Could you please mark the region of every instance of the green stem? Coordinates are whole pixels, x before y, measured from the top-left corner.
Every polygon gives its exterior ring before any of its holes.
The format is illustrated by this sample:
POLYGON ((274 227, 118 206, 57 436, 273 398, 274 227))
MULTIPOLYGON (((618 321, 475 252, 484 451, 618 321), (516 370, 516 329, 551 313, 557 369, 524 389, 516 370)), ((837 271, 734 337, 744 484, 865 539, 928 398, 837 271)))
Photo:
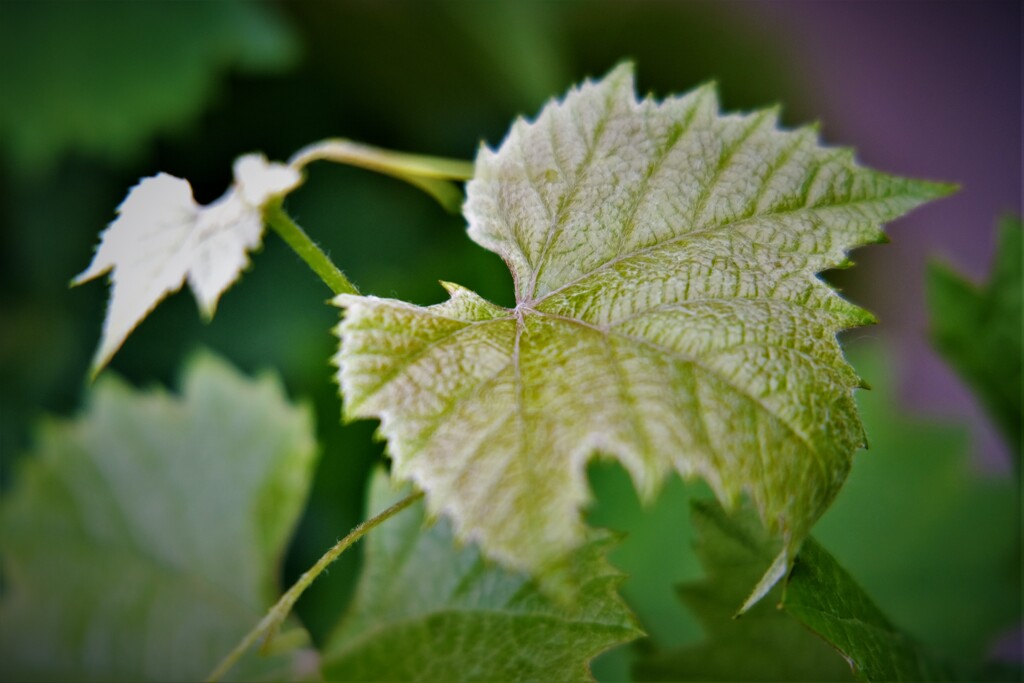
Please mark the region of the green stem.
POLYGON ((323 160, 346 164, 404 178, 409 176, 463 181, 473 177, 474 167, 473 162, 399 152, 383 149, 339 138, 314 143, 302 149, 293 156, 289 163, 299 169, 314 161, 323 160))
POLYGON ((329 550, 308 570, 297 580, 260 621, 218 665, 207 678, 207 683, 213 683, 220 680, 260 638, 264 638, 262 647, 265 649, 290 612, 296 601, 314 580, 347 549, 363 537, 366 533, 411 505, 423 496, 423 492, 416 492, 355 527, 352 531, 329 550))
POLYGON ((359 294, 358 290, 327 256, 283 209, 281 203, 277 201, 270 204, 264 209, 264 217, 268 224, 310 267, 335 294, 359 294))
POLYGON ((293 168, 300 169, 313 162, 321 160, 345 164, 386 174, 412 184, 433 197, 447 212, 459 214, 463 199, 462 191, 451 181, 466 181, 473 177, 474 163, 466 161, 391 151, 339 138, 326 140, 309 145, 293 155, 289 163, 293 168))

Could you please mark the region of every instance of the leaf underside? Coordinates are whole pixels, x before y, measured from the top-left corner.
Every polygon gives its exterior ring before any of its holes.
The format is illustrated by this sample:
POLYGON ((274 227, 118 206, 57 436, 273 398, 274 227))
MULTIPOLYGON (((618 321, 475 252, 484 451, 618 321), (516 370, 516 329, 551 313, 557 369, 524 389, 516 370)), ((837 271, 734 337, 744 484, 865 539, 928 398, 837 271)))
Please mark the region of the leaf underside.
MULTIPOLYGON (((612 540, 605 534, 596 534, 573 555, 578 577, 582 579, 580 600, 569 606, 547 598, 528 577, 507 571, 486 561, 473 546, 458 547, 445 519, 425 529, 421 502, 412 509, 386 522, 367 538, 363 574, 348 614, 323 650, 323 667, 326 680, 389 680, 402 681, 591 680, 589 660, 604 650, 629 641, 641 635, 632 616, 615 591, 621 577, 604 559, 612 540)), ((369 511, 384 509, 398 498, 385 473, 379 471, 371 483, 369 511)))
POLYGON ((596 453, 624 464, 642 497, 651 498, 669 472, 703 477, 726 505, 748 493, 771 530, 786 537, 788 557, 833 498, 864 438, 852 396, 860 381, 843 357, 834 335, 842 329, 871 322, 871 315, 838 297, 815 273, 844 264, 849 248, 883 239, 880 224, 950 190, 948 186, 897 178, 856 166, 849 150, 820 147, 814 128, 779 131, 773 109, 746 115, 721 115, 711 86, 661 102, 635 99, 631 67, 626 65, 548 105, 534 122, 517 121, 498 150, 480 149, 465 208, 471 238, 503 258, 513 273, 517 304, 512 310, 492 305, 463 287, 447 284, 450 300, 427 308, 374 297, 340 296, 335 302, 345 309, 337 362, 347 418, 378 417, 399 480, 412 480, 426 492, 429 510, 450 516, 459 538, 477 540, 486 554, 538 575, 558 566, 585 535, 579 512, 588 497, 584 466, 596 453))
MULTIPOLYGON (((74 421, 44 423, 36 456, 26 461, 15 484, 0 506, 0 535, 6 584, 0 607, 0 680, 117 681, 201 680, 269 606, 277 591, 278 565, 308 492, 316 454, 310 411, 289 404, 279 383, 269 378, 254 381, 241 376, 221 361, 203 355, 189 366, 181 399, 159 392, 138 392, 109 376, 98 381, 85 414, 74 421)), ((289 679, 292 657, 248 658, 233 674, 245 679, 289 679)))

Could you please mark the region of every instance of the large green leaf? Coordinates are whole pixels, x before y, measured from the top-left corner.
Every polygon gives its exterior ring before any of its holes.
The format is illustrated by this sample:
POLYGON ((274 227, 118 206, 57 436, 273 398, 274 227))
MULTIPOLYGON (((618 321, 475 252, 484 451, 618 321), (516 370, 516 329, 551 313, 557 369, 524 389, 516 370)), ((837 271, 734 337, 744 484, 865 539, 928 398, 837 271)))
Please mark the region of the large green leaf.
POLYGON ((996 256, 989 284, 977 287, 946 266, 936 263, 929 268, 928 289, 933 341, 946 359, 973 388, 1007 438, 1019 466, 1022 447, 1022 308, 1022 230, 1020 218, 1006 217, 1000 223, 996 256))
POLYGON ((765 600, 737 619, 735 612, 777 552, 777 545, 765 539, 760 523, 754 515, 726 515, 720 507, 707 501, 694 501, 691 513, 696 540, 694 548, 707 575, 706 579, 686 583, 679 588, 679 597, 704 627, 705 639, 701 643, 663 651, 639 659, 634 669, 639 680, 764 681, 835 681, 852 680, 850 668, 837 652, 776 606, 781 598, 781 587, 776 587, 765 600))
MULTIPOLYGON (((46 422, 40 430, 36 456, 26 461, 14 487, 0 505, 0 535, 8 584, 0 609, 0 679, 179 681, 202 679, 269 606, 277 592, 278 564, 307 494, 316 453, 309 410, 289 404, 278 381, 269 377, 250 381, 211 356, 200 356, 187 368, 181 399, 158 391, 137 392, 116 379, 104 376, 95 388, 84 416, 70 422, 46 422)), ((288 676, 291 657, 253 663, 238 674, 248 678, 271 669, 279 679, 288 676)))
POLYGON ((266 6, 246 0, 220 2, 174 3, 115 0, 101 3, 59 2, 13 2, 0 5, 0 83, 4 95, 0 100, 0 145, 20 168, 37 171, 50 165, 64 153, 72 150, 115 160, 137 155, 151 135, 183 124, 202 110, 212 97, 221 78, 233 68, 262 72, 280 69, 293 63, 298 50, 291 32, 266 6))
POLYGON ((721 117, 710 86, 663 102, 635 100, 631 67, 622 65, 598 83, 588 82, 546 107, 534 123, 517 122, 498 151, 480 150, 465 209, 472 239, 504 258, 514 276, 517 306, 503 309, 456 285, 447 285, 451 300, 428 308, 372 297, 341 296, 339 374, 348 417, 379 417, 399 480, 411 480, 426 491, 430 511, 448 514, 460 538, 479 541, 484 552, 516 568, 539 573, 558 565, 585 536, 579 508, 588 498, 584 465, 598 451, 623 463, 643 498, 650 500, 669 471, 703 477, 727 504, 748 492, 769 526, 789 540, 765 587, 770 584, 845 480, 852 454, 864 441, 852 394, 859 382, 834 340, 837 330, 872 321, 871 315, 838 297, 815 273, 844 263, 849 248, 882 239, 880 224, 951 190, 948 186, 891 177, 856 166, 849 150, 822 148, 813 129, 779 131, 774 110, 721 117))
POLYGON ((851 577, 820 544, 810 538, 799 554, 787 582, 783 604, 784 610, 838 649, 848 661, 858 679, 864 681, 939 681, 952 680, 953 672, 950 667, 890 621, 851 577))
MULTIPOLYGON (((607 535, 596 535, 574 554, 575 572, 582 582, 578 601, 570 604, 553 601, 541 593, 535 582, 487 562, 473 546, 458 547, 445 519, 425 530, 422 502, 386 522, 367 537, 364 570, 348 614, 323 651, 324 673, 328 680, 440 681, 591 680, 588 663, 597 654, 640 635, 632 616, 614 590, 622 578, 603 558, 611 542, 607 535)), ((383 471, 373 479, 368 510, 379 511, 398 499, 383 471)))
POLYGON ((950 420, 928 420, 912 416, 897 404, 892 378, 898 374, 876 345, 850 344, 850 359, 873 388, 857 396, 871 448, 859 455, 847 482, 833 505, 816 526, 814 534, 895 622, 908 629, 931 648, 958 662, 975 663, 990 652, 995 639, 1020 622, 1021 587, 1021 527, 1019 491, 1011 478, 981 472, 970 457, 967 427, 950 420))
POLYGON ((707 628, 707 640, 698 645, 660 653, 639 661, 636 670, 641 679, 678 680, 787 680, 832 681, 856 679, 864 681, 914 681, 948 680, 952 672, 918 643, 891 623, 859 586, 814 539, 806 540, 784 587, 775 588, 775 600, 766 600, 736 620, 733 616, 745 594, 744 586, 761 572, 776 552, 777 542, 767 535, 755 515, 745 509, 729 516, 715 503, 699 502, 693 505, 693 520, 699 541, 696 549, 709 575, 705 581, 683 585, 680 596, 707 628))

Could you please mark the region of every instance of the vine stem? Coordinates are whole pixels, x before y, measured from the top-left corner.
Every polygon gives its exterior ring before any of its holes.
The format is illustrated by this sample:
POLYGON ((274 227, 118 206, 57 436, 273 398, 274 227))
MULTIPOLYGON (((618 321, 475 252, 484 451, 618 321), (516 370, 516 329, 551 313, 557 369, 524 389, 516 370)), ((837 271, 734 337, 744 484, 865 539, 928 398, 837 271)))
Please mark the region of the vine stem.
POLYGON ((383 149, 341 138, 326 140, 309 145, 298 151, 288 162, 294 167, 301 168, 316 160, 323 160, 346 164, 404 178, 410 176, 426 178, 457 180, 467 180, 473 177, 474 169, 473 162, 393 151, 383 149))
POLYGON ((459 214, 464 194, 450 181, 466 181, 474 176, 474 162, 391 151, 339 138, 325 140, 305 147, 295 154, 288 163, 294 168, 302 169, 310 163, 322 160, 349 165, 392 176, 415 186, 432 196, 447 212, 459 214))
POLYGON ((293 219, 285 212, 280 201, 271 202, 264 210, 264 218, 269 226, 293 249, 335 294, 360 294, 355 286, 293 219))
POLYGON ((423 496, 422 490, 410 495, 355 527, 351 532, 332 547, 286 591, 255 627, 248 632, 238 644, 217 666, 207 677, 207 683, 214 683, 220 680, 260 638, 264 638, 262 648, 266 648, 298 599, 320 574, 344 552, 371 530, 411 505, 423 496))

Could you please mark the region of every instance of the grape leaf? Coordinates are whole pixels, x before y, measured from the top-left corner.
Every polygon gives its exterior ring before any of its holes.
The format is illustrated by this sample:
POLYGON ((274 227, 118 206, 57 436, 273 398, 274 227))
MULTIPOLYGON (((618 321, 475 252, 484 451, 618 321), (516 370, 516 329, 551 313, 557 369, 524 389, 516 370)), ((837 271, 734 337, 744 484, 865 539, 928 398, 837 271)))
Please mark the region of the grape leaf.
MULTIPOLYGON (((200 680, 261 616, 277 593, 277 567, 308 492, 316 454, 310 410, 289 404, 277 379, 245 379, 223 362, 206 355, 193 360, 185 373, 181 399, 156 391, 139 392, 108 376, 97 382, 84 415, 69 422, 48 421, 40 429, 36 457, 26 460, 13 488, 0 504, 0 533, 7 588, 0 606, 0 680, 200 680)), ((238 672, 242 678, 268 674, 286 678, 292 656, 251 662, 238 672)))
POLYGON ((775 587, 762 602, 737 619, 736 610, 777 552, 777 544, 766 538, 756 515, 726 515, 720 507, 708 501, 695 500, 690 504, 695 540, 694 549, 708 578, 684 584, 678 589, 680 599, 699 620, 705 631, 704 642, 653 653, 637 660, 634 670, 637 680, 766 681, 834 681, 853 680, 850 668, 838 653, 785 612, 777 609, 782 587, 775 587))
POLYGON ((935 345, 947 360, 973 388, 1007 439, 1019 466, 1022 447, 1022 247, 1021 219, 1007 217, 1000 222, 996 258, 990 281, 986 286, 977 287, 946 266, 933 263, 928 271, 928 288, 932 327, 931 335, 935 345))
POLYGON ((631 67, 626 65, 548 105, 533 123, 518 121, 498 150, 480 149, 465 208, 471 238, 503 258, 514 276, 517 304, 512 310, 495 306, 460 286, 445 284, 452 298, 428 309, 375 297, 339 296, 334 301, 345 310, 337 362, 347 418, 378 417, 399 480, 412 480, 426 492, 429 510, 449 515, 460 538, 478 541, 484 552, 516 568, 543 575, 585 536, 579 510, 588 497, 584 465, 597 451, 622 461, 643 499, 651 499, 669 471, 703 477, 722 500, 730 504, 747 491, 770 527, 788 538, 783 552, 753 598, 783 574, 792 553, 837 492, 864 437, 852 395, 860 380, 842 358, 835 332, 872 321, 870 314, 845 301, 814 275, 844 263, 849 248, 883 239, 880 224, 951 190, 951 186, 897 178, 858 167, 848 150, 821 148, 815 130, 779 131, 774 110, 721 117, 711 86, 663 102, 635 100, 631 67))
POLYGON ((188 181, 163 173, 144 179, 131 190, 118 209, 119 217, 105 230, 91 265, 72 281, 77 285, 111 271, 112 290, 100 344, 93 361, 94 375, 107 363, 135 327, 165 296, 180 289, 187 279, 205 317, 212 317, 220 296, 238 277, 248 262, 247 252, 261 245, 263 229, 262 208, 272 199, 289 191, 301 182, 300 170, 268 161, 260 155, 245 155, 236 161, 234 167, 235 185, 217 201, 207 206, 196 204, 188 181))
MULTIPOLYGON (((607 534, 596 534, 574 553, 577 575, 583 577, 578 603, 566 604, 550 600, 526 577, 489 564, 473 546, 457 546, 446 519, 424 530, 423 503, 416 503, 414 512, 407 511, 387 521, 367 537, 363 573, 348 613, 323 650, 324 674, 327 680, 456 681, 483 680, 592 680, 587 662, 601 652, 642 635, 615 589, 622 577, 604 559, 612 540, 607 534)), ((368 506, 370 513, 386 508, 398 498, 382 470, 372 480, 368 506)))
POLYGON ((854 580, 823 547, 811 538, 803 547, 797 558, 787 582, 783 606, 785 610, 838 649, 849 662, 859 681, 946 681, 954 679, 954 673, 948 664, 939 660, 915 639, 901 630, 888 619, 854 580))
POLYGON ((710 576, 702 582, 683 586, 680 594, 709 629, 707 642, 651 656, 639 662, 635 670, 642 679, 753 680, 850 680, 851 676, 863 681, 950 681, 954 672, 911 637, 892 624, 845 570, 812 537, 806 540, 776 601, 764 601, 735 621, 728 616, 744 595, 742 582, 756 576, 771 560, 777 546, 750 510, 740 510, 729 516, 716 504, 697 501, 693 507, 694 524, 700 540, 697 549, 710 576))
POLYGON ((266 73, 279 71, 295 63, 299 51, 297 38, 271 7, 245 0, 212 3, 80 2, 13 2, 0 5, 0 85, 0 144, 20 171, 38 172, 52 166, 64 153, 75 151, 117 161, 136 157, 155 133, 168 131, 194 118, 216 96, 219 84, 229 72, 266 73))
POLYGON ((969 665, 990 653, 994 640, 1021 621, 1021 526, 1019 489, 1012 478, 979 471, 969 452, 969 435, 964 425, 948 419, 937 421, 911 416, 897 402, 893 378, 899 375, 880 346, 861 342, 848 344, 847 353, 860 373, 873 386, 871 391, 858 393, 858 404, 872 445, 858 460, 837 499, 815 527, 814 535, 871 596, 885 613, 935 651, 954 662, 969 665))

